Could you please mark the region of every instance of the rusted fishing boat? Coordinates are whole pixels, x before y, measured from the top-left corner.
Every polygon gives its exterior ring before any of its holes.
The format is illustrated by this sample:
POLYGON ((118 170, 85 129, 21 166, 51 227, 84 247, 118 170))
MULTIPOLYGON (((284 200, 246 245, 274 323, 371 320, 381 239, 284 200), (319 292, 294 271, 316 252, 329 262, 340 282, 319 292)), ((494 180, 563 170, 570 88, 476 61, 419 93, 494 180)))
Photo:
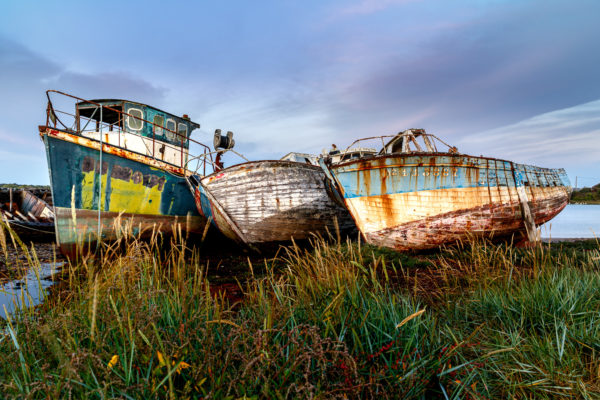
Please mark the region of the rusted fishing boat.
POLYGON ((25 241, 31 240, 35 241, 44 240, 50 240, 54 235, 54 213, 51 206, 52 202, 51 194, 49 190, 37 190, 13 189, 0 189, 0 213, 3 219, 20 238, 25 241))
POLYGON ((326 235, 327 231, 335 235, 338 228, 341 233, 348 233, 355 229, 352 219, 344 206, 341 198, 336 199, 337 194, 320 168, 307 162, 298 162, 283 160, 266 160, 264 161, 246 162, 223 169, 196 181, 191 182, 198 208, 203 213, 212 215, 214 223, 225 236, 251 247, 262 246, 278 242, 307 239, 313 234, 326 235))
POLYGON ((186 182, 189 143, 194 142, 208 150, 204 145, 189 138, 191 131, 200 127, 186 116, 179 117, 142 103, 116 99, 86 100, 57 91, 48 91, 47 122, 38 128, 46 149, 55 214, 56 236, 61 251, 69 256, 74 254, 78 245, 86 242, 88 246, 98 241, 118 239, 126 230, 143 238, 151 235, 153 230, 170 233, 176 228, 186 232, 202 232, 207 219, 198 212, 186 182), (58 95, 75 102, 75 115, 55 110, 50 94, 58 95), (57 113, 69 122, 63 122, 57 113))
POLYGON ((321 166, 336 185, 365 240, 373 244, 399 250, 426 249, 465 239, 470 235, 498 238, 512 236, 535 240, 536 226, 550 220, 567 205, 571 190, 570 183, 564 169, 550 169, 514 163, 510 161, 459 154, 456 148, 446 144, 436 137, 418 129, 411 129, 398 134, 384 146, 378 154, 344 162, 332 163, 321 162, 321 166), (448 148, 444 151, 437 151, 438 144, 448 148))

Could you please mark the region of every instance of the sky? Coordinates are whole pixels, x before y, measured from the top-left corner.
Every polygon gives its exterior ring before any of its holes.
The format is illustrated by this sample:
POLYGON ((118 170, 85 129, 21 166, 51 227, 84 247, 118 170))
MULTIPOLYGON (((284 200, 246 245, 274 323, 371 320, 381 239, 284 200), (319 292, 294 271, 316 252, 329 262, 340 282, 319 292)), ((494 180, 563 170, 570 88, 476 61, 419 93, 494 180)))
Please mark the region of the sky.
MULTIPOLYGON (((122 98, 145 103, 178 115, 187 114, 202 126, 191 137, 210 145, 215 128, 235 133, 236 149, 251 160, 279 158, 290 151, 318 153, 332 144, 345 148, 357 138, 393 134, 409 128, 423 128, 458 148, 461 153, 489 156, 546 167, 563 167, 578 187, 600 183, 600 2, 595 0, 488 0, 468 0, 226 1, 32 1, 3 1, 0 19, 0 183, 47 184, 49 180, 44 149, 37 128, 45 123, 46 89, 57 89, 84 98, 122 98)), ((229 166, 242 160, 232 155, 225 159, 229 166)))

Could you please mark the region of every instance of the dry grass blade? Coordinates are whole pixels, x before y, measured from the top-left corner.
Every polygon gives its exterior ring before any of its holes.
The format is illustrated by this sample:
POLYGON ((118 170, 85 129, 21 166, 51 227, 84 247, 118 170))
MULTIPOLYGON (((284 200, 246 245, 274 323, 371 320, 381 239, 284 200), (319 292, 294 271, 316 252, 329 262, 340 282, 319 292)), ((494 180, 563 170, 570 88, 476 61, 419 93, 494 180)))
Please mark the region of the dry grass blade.
POLYGON ((404 319, 398 324, 396 325, 396 329, 400 328, 411 320, 417 317, 422 314, 427 310, 423 309, 412 314, 404 319))

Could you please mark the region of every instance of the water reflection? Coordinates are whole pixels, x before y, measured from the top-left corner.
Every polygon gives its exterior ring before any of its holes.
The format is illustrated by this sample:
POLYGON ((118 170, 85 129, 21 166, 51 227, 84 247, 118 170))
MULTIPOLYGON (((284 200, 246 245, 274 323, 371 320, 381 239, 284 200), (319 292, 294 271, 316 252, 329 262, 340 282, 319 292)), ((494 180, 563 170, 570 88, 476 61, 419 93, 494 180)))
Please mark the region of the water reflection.
POLYGON ((547 223, 541 226, 541 230, 542 238, 596 238, 600 236, 600 205, 589 205, 569 204, 566 208, 553 219, 547 223))
POLYGON ((11 314, 18 309, 34 306, 43 302, 47 294, 47 289, 55 283, 51 277, 60 270, 64 262, 58 263, 42 263, 38 266, 31 267, 21 279, 14 280, 0 285, 0 318, 6 318, 7 313, 11 314))

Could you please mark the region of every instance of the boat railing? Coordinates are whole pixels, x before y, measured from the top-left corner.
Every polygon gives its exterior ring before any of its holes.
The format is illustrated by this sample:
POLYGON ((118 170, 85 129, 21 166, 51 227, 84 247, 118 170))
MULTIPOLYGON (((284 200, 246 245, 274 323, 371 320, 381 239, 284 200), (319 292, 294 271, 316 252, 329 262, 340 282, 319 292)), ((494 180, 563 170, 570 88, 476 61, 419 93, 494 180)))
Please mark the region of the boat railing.
POLYGON ((124 135, 133 135, 141 137, 146 149, 146 155, 158 161, 166 162, 185 169, 190 160, 189 149, 189 143, 194 143, 202 148, 203 153, 193 159, 201 159, 203 163, 202 168, 206 174, 206 163, 214 166, 213 153, 208 146, 176 131, 113 107, 101 104, 92 100, 88 100, 56 90, 49 90, 46 92, 48 100, 46 126, 51 127, 51 122, 55 129, 59 129, 59 123, 65 131, 89 138, 85 133, 97 133, 101 143, 103 133, 117 134, 116 143, 107 143, 121 148, 124 143, 124 135), (51 94, 55 94, 96 106, 91 118, 55 109, 52 101, 51 94), (124 129, 124 116, 135 119, 152 126, 152 138, 144 136, 137 132, 124 129), (170 144, 156 138, 157 129, 163 132, 169 132, 173 138, 179 138, 179 145, 170 144), (119 118, 116 124, 103 121, 102 109, 117 113, 119 118), (164 160, 164 154, 167 147, 175 153, 179 153, 180 163, 164 160), (73 117, 73 124, 69 126, 59 118, 57 114, 73 117), (92 129, 86 129, 92 120, 96 122, 92 129), (81 127, 81 120, 85 121, 85 126, 81 127), (150 144, 143 139, 149 139, 150 144), (95 113, 99 112, 98 118, 95 113))
POLYGON ((438 152, 437 143, 440 143, 448 148, 447 152, 452 153, 458 153, 457 148, 448 144, 438 137, 432 134, 425 133, 424 130, 410 129, 394 135, 382 135, 363 138, 358 139, 351 143, 343 152, 348 151, 358 143, 371 140, 381 140, 382 149, 378 154, 389 154, 399 152, 405 153, 416 152, 438 152), (418 137, 422 139, 423 143, 421 144, 417 141, 418 137), (384 139, 389 138, 387 142, 384 139), (400 147, 399 151, 396 150, 400 147))
POLYGON ((230 148, 231 149, 223 149, 215 150, 201 154, 196 156, 190 157, 186 163, 185 168, 191 171, 195 174, 198 174, 200 169, 203 168, 203 172, 202 175, 206 175, 206 165, 209 164, 213 167, 213 171, 217 172, 225 167, 223 165, 220 161, 221 157, 226 153, 230 152, 247 162, 250 162, 244 155, 230 148), (196 160, 196 164, 195 168, 191 168, 190 165, 196 160), (215 157, 213 160, 213 154, 215 157))

